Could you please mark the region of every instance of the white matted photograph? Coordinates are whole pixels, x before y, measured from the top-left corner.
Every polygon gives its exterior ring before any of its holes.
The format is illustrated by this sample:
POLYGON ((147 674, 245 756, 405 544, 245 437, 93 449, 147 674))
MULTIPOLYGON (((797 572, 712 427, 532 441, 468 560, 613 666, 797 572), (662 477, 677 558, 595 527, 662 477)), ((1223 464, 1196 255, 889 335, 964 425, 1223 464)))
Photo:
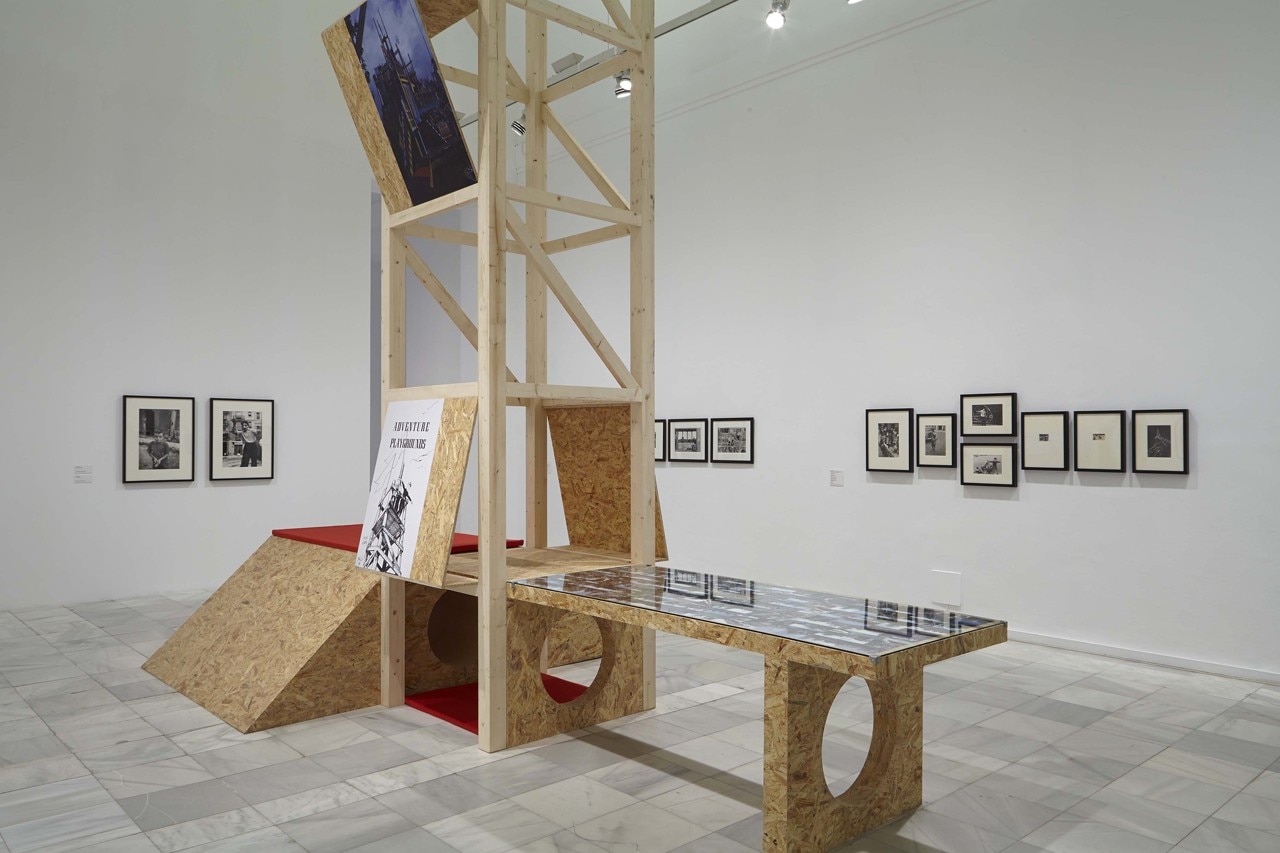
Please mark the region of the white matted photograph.
POLYGON ((943 414, 920 414, 916 416, 916 464, 921 467, 933 467, 952 468, 956 467, 956 415, 951 413, 943 414))
POLYGON ((885 472, 910 472, 914 470, 913 446, 914 442, 914 410, 910 408, 895 408, 891 409, 866 409, 866 470, 885 472))
POLYGON ((1131 413, 1132 469, 1134 473, 1189 474, 1188 420, 1190 415, 1187 409, 1166 410, 1136 410, 1131 413))
POLYGON ((682 420, 670 419, 668 423, 668 462, 708 462, 708 444, 707 440, 708 426, 708 419, 686 419, 682 420))
POLYGON ((992 486, 1017 487, 1017 444, 1011 443, 972 444, 967 442, 962 448, 962 456, 960 465, 962 486, 992 486))
POLYGON ((1046 412, 1023 412, 1021 422, 1022 470, 1068 471, 1069 433, 1068 411, 1050 411, 1046 412))
POLYGON ((733 418, 731 419, 712 419, 710 423, 711 437, 710 443, 711 463, 729 463, 752 464, 754 460, 754 418, 733 418))
POLYGON ((124 395, 123 403, 122 483, 194 482, 194 398, 124 395))
POLYGON ((275 422, 273 400, 234 398, 210 398, 209 442, 210 480, 274 479, 275 422))
POLYGON ((997 394, 969 394, 961 395, 960 402, 961 435, 965 437, 982 436, 1015 436, 1017 432, 1018 411, 1017 410, 1017 393, 1001 393, 997 394))
POLYGON ((1089 472, 1124 472, 1126 467, 1125 450, 1125 410, 1105 410, 1101 411, 1078 411, 1074 413, 1075 452, 1074 470, 1089 472))
POLYGON ((664 569, 664 579, 663 586, 665 591, 692 598, 707 599, 710 595, 710 576, 704 573, 674 569, 664 569))

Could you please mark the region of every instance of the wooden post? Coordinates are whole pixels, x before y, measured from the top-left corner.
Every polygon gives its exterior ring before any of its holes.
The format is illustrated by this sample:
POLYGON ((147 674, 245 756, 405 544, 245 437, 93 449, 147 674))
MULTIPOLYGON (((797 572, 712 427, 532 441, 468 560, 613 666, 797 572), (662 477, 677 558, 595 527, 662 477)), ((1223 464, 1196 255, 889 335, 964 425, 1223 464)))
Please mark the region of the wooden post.
POLYGON ((478 25, 479 57, 479 134, 477 228, 478 316, 479 348, 478 408, 479 537, 478 619, 479 747, 486 752, 500 751, 506 747, 506 478, 505 463, 506 439, 505 240, 506 176, 505 101, 506 79, 506 0, 480 0, 478 25))
MULTIPOLYGON (((525 126, 525 184, 540 190, 547 190, 547 127, 543 118, 542 105, 547 76, 547 23, 541 16, 529 14, 526 18, 526 52, 525 73, 529 96, 525 126)), ((547 548, 547 502, 548 432, 546 410, 542 400, 536 400, 526 408, 526 493, 525 540, 534 548, 547 548)), ((547 383, 547 294, 546 283, 530 262, 526 261, 525 315, 526 319, 526 363, 525 382, 534 384, 547 383)), ((531 205, 527 210, 527 224, 534 240, 539 243, 546 242, 546 210, 531 205)))
MULTIPOLYGON (((389 209, 383 203, 381 222, 381 415, 385 421, 387 406, 394 391, 406 387, 405 307, 405 257, 403 241, 391 226, 389 209)), ((404 704, 405 685, 404 678, 405 634, 404 581, 385 576, 381 581, 380 597, 381 611, 381 704, 387 707, 396 707, 404 704)))

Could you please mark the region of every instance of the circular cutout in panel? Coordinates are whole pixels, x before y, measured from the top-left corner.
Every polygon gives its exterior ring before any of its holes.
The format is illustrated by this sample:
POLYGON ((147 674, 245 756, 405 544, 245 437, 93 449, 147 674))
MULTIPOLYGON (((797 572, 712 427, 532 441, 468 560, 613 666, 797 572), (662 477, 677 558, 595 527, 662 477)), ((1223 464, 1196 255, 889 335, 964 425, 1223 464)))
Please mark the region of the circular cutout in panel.
POLYGON ((427 635, 432 653, 443 663, 454 666, 474 666, 478 658, 477 598, 449 591, 443 594, 432 609, 428 618, 427 635))
MULTIPOLYGON (((588 615, 570 613, 557 620, 548 635, 547 652, 548 675, 589 688, 599 676, 600 671, 603 640, 597 621, 588 615)), ((548 690, 549 695, 561 705, 577 700, 578 695, 570 696, 559 695, 548 690)))
POLYGON ((864 680, 854 675, 847 681, 836 695, 824 725, 822 748, 822 761, 826 784, 832 795, 837 797, 847 792, 861 771, 867 757, 871 740, 870 730, 874 714, 870 692, 864 680))

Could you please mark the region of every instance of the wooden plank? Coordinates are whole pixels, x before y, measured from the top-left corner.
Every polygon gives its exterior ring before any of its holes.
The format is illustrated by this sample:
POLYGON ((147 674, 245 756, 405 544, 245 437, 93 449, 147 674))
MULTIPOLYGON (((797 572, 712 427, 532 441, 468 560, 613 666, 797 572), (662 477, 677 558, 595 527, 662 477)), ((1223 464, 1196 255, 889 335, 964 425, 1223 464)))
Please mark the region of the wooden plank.
POLYGON ((547 0, 510 0, 511 4, 528 12, 624 49, 639 50, 639 40, 620 29, 547 0))
POLYGON ((586 201, 575 197, 567 196, 525 186, 511 185, 507 194, 509 199, 530 205, 535 205, 581 216, 628 225, 639 225, 639 216, 632 211, 586 201))
POLYGON ((405 255, 403 243, 387 224, 391 215, 384 201, 382 212, 381 239, 381 282, 380 299, 381 321, 381 380, 381 409, 384 418, 390 390, 404 387, 406 380, 405 303, 405 255))
POLYGON ((623 225, 611 225, 553 240, 543 241, 542 247, 549 255, 597 244, 627 236, 630 232, 629 226, 623 225))
POLYGON ((414 386, 393 390, 389 396, 389 401, 437 399, 450 399, 466 397, 474 397, 478 395, 478 385, 474 382, 446 384, 423 386, 414 386))
POLYGON ((621 387, 631 388, 636 386, 636 382, 623 362, 550 259, 539 245, 533 244, 527 226, 508 202, 507 209, 507 226, 515 240, 523 245, 530 264, 534 265, 546 281, 548 286, 621 387))
POLYGON ((478 195, 479 190, 476 184, 455 191, 428 202, 393 213, 390 222, 391 228, 397 228, 404 224, 437 215, 465 205, 475 201, 478 195))
POLYGON ((477 246, 477 237, 474 232, 418 223, 410 223, 402 226, 398 229, 403 235, 407 236, 460 245, 468 245, 473 247, 477 246))
MULTIPOLYGON (((528 186, 541 190, 547 189, 547 128, 541 99, 546 86, 548 62, 547 49, 547 21, 536 15, 525 15, 525 69, 531 108, 526 111, 525 160, 525 181, 528 186)), ((526 411, 525 424, 525 539, 533 547, 546 547, 548 540, 548 431, 545 408, 541 394, 535 393, 526 411)), ((533 265, 526 263, 525 306, 526 379, 534 391, 548 388, 548 336, 546 283, 533 265)), ((531 206, 526 212, 531 238, 540 243, 547 239, 546 209, 531 206)), ((519 246, 515 241, 507 241, 509 246, 519 246)))
MULTIPOLYGON (((549 255, 597 244, 626 236, 631 232, 628 225, 610 225, 566 237, 542 241, 542 247, 549 255)), ((407 236, 472 247, 477 246, 477 237, 475 232, 446 228, 418 223, 411 223, 401 226, 398 230, 407 236)), ((504 250, 509 253, 524 254, 523 247, 509 239, 504 241, 504 250)), ((529 212, 531 220, 539 208, 531 208, 529 212)))
POLYGON ((558 385, 538 383, 508 383, 508 404, 526 404, 543 401, 590 403, 610 403, 625 404, 637 401, 640 395, 640 389, 558 385))
POLYGON ((612 77, 622 71, 627 70, 638 57, 638 54, 628 51, 589 68, 583 70, 566 79, 548 87, 543 97, 544 103, 549 103, 582 90, 596 83, 612 77))
POLYGON ((629 35, 638 38, 638 31, 630 17, 623 8, 619 0, 603 0, 604 6, 617 27, 629 35))
POLYGON ((476 0, 417 0, 416 4, 418 9, 421 21, 429 36, 434 37, 444 30, 475 12, 477 5, 476 0))
POLYGON ((403 705, 405 694, 405 580, 384 575, 381 581, 381 649, 380 653, 381 675, 381 704, 389 708, 403 705))
MULTIPOLYGON (((521 94, 512 99, 527 103, 529 99, 528 88, 509 58, 506 58, 504 51, 505 69, 508 90, 514 89, 521 94)), ((480 33, 479 14, 466 18, 467 22, 479 38, 480 33)))
MULTIPOLYGON (((473 89, 479 89, 478 75, 460 68, 439 64, 438 66, 441 73, 441 77, 447 81, 473 89)), ((529 99, 528 89, 521 86, 508 85, 507 94, 507 99, 521 103, 527 103, 529 99)))
POLYGON ((556 137, 570 156, 609 204, 614 207, 626 210, 630 209, 626 201, 608 177, 585 149, 559 119, 549 105, 543 103, 541 113, 547 127, 556 137))

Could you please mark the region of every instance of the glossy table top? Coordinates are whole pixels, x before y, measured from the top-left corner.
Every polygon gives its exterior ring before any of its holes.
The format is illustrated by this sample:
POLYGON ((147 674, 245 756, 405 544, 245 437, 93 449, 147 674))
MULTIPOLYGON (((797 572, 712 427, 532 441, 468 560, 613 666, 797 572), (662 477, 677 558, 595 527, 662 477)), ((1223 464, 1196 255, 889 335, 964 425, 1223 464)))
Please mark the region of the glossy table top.
POLYGON ((626 566, 516 580, 510 583, 712 623, 839 650, 872 658, 1002 623, 1001 621, 933 608, 798 589, 727 576, 684 571, 671 568, 626 566))

